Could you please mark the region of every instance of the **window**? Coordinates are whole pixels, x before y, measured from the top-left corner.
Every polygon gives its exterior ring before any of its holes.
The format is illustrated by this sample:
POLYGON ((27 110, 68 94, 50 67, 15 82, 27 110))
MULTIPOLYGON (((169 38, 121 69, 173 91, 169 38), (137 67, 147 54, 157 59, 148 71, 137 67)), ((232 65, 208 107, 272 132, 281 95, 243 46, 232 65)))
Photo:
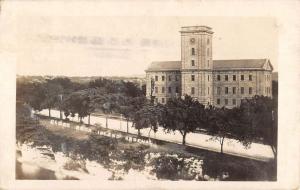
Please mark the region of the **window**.
POLYGON ((241 81, 244 81, 244 75, 241 75, 241 81))
POLYGON ((162 103, 165 103, 165 98, 162 98, 162 103))
POLYGON ((228 81, 228 75, 225 75, 225 81, 228 81))
POLYGON ((177 93, 179 93, 179 89, 178 86, 176 86, 175 91, 177 93))
POLYGON ((191 66, 195 66, 195 61, 193 60, 191 60, 191 66))
POLYGON ((195 55, 195 48, 192 48, 191 51, 192 51, 191 54, 194 55, 195 55))
POLYGON ((241 87, 241 94, 244 94, 244 87, 241 87))
POLYGON ((179 76, 177 74, 175 77, 176 82, 177 81, 178 81, 179 76))
POLYGON ((221 93, 221 88, 219 87, 217 87, 217 94, 220 95, 221 93))
POLYGON ((220 81, 221 80, 220 77, 221 79, 220 75, 217 75, 217 80, 220 81))
POLYGON ((172 75, 168 75, 170 76, 168 77, 170 82, 172 79, 172 75))
POLYGON ((249 94, 252 94, 252 87, 249 87, 249 94))
POLYGON ((158 93, 158 87, 155 87, 155 93, 158 93))
POLYGON ((236 99, 232 99, 232 104, 235 105, 236 105, 236 99))
POLYGON ((195 88, 193 87, 191 87, 191 94, 195 94, 195 88))
POLYGON ((211 43, 210 42, 209 37, 207 40, 207 44, 211 43))
POLYGON ((191 75, 191 81, 195 81, 195 75, 191 75))
POLYGON ((249 81, 252 81, 252 75, 249 75, 249 81))
POLYGON ((162 93, 165 93, 165 87, 162 87, 162 93))
POLYGON ((225 105, 228 105, 228 99, 225 99, 225 105))
POLYGON ((208 86, 208 96, 210 91, 209 87, 208 86))
POLYGON ((162 76, 162 81, 166 80, 165 79, 165 76, 162 76))
POLYGON ((233 81, 236 81, 236 75, 233 75, 233 81))
POLYGON ((171 87, 168 87, 168 93, 169 93, 173 92, 171 91, 171 87))
POLYGON ((217 104, 220 105, 220 99, 217 99, 217 104))
POLYGON ((208 57, 210 52, 208 47, 207 51, 207 55, 208 57))
POLYGON ((155 76, 155 81, 158 81, 158 76, 155 76))
POLYGON ((155 103, 158 103, 158 98, 155 98, 155 103))
POLYGON ((228 87, 225 87, 225 94, 228 94, 228 87))
POLYGON ((208 74, 208 80, 209 82, 209 78, 210 78, 208 74))
POLYGON ((207 67, 209 67, 209 60, 207 60, 207 67))
POLYGON ((236 94, 236 87, 233 87, 232 89, 232 93, 235 94, 236 94))

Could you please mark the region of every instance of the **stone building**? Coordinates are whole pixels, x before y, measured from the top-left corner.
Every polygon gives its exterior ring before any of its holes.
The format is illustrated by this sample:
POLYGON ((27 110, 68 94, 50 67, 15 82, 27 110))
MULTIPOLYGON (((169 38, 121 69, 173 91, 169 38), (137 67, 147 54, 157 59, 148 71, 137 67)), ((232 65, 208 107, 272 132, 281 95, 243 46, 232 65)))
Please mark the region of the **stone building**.
POLYGON ((152 62, 146 71, 146 94, 149 99, 151 94, 155 97, 155 101, 161 103, 166 103, 169 98, 180 96, 187 94, 195 98, 201 103, 205 105, 213 105, 219 107, 225 106, 229 108, 234 107, 239 105, 242 99, 249 98, 255 95, 272 96, 272 73, 273 67, 268 59, 254 59, 232 60, 213 60, 212 55, 212 37, 213 33, 211 28, 206 26, 190 26, 181 28, 181 61, 152 62))

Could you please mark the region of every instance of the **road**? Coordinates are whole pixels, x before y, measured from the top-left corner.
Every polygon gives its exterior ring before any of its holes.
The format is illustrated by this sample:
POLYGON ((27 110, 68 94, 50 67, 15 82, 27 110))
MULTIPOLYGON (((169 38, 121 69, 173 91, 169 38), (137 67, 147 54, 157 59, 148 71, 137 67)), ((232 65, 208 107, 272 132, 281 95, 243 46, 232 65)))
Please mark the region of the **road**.
MULTIPOLYGON (((263 161, 267 161, 274 158, 274 155, 270 146, 257 143, 252 143, 250 147, 246 149, 242 144, 237 141, 233 139, 225 139, 223 149, 224 153, 263 161)), ((198 133, 189 133, 186 137, 186 144, 194 147, 208 150, 218 152, 220 152, 220 145, 218 141, 211 140, 212 136, 204 134, 198 133)), ((150 137, 157 139, 176 143, 181 145, 182 139, 182 135, 178 131, 170 133, 165 133, 160 126, 158 130, 155 134, 152 130, 150 133, 150 137)), ((115 130, 126 132, 127 130, 127 126, 126 121, 118 119, 108 118, 108 128, 115 130)), ((105 117, 91 115, 90 120, 91 125, 99 124, 104 127, 106 121, 105 117)), ((51 110, 51 116, 59 118, 60 115, 58 110, 51 110)), ((137 134, 137 130, 131 127, 132 123, 129 121, 129 133, 137 134)), ((144 129, 140 131, 142 136, 148 137, 149 129, 144 129)), ((48 110, 42 110, 39 114, 43 115, 48 116, 48 110)), ((72 121, 78 121, 77 116, 73 118, 69 117, 72 121)), ((88 123, 88 119, 87 117, 83 119, 83 123, 88 123)))

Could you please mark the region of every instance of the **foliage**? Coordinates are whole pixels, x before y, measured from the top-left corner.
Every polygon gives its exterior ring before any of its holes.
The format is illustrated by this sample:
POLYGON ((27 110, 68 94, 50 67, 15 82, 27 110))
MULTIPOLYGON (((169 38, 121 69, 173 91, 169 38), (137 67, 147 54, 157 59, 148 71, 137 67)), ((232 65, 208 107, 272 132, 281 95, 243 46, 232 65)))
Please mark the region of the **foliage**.
POLYGON ((249 124, 248 120, 244 117, 238 108, 228 109, 224 108, 220 108, 210 107, 207 109, 208 121, 207 130, 208 134, 212 135, 212 140, 216 140, 220 143, 221 149, 221 153, 223 153, 223 147, 225 138, 232 138, 240 141, 245 147, 249 147, 252 141, 253 137, 251 127, 249 124))
POLYGON ((162 110, 160 105, 156 105, 146 104, 134 114, 133 121, 135 125, 135 128, 139 130, 142 129, 147 128, 151 129, 149 131, 149 136, 151 131, 152 130, 157 133, 158 127, 159 118, 161 118, 162 110))
POLYGON ((84 160, 76 158, 72 159, 69 160, 69 161, 64 164, 63 168, 67 170, 79 171, 83 171, 87 173, 88 173, 88 171, 86 167, 86 162, 84 160))
POLYGON ((259 138, 263 139, 263 142, 272 146, 276 147, 277 143, 277 101, 268 97, 260 96, 256 96, 251 99, 247 99, 242 102, 240 106, 240 108, 244 115, 249 121, 250 122, 254 132, 254 137, 259 138))
POLYGON ((174 131, 179 131, 180 133, 183 137, 182 144, 186 144, 185 143, 186 134, 193 132, 199 127, 204 125, 205 118, 205 107, 197 101, 195 100, 191 97, 187 95, 183 98, 185 99, 178 98, 174 98, 168 101, 165 107, 165 108, 162 109, 162 113, 159 122, 167 132, 174 131))
POLYGON ((153 168, 152 172, 156 174, 157 179, 180 180, 178 179, 187 180, 202 180, 202 165, 199 159, 193 157, 189 157, 181 154, 177 154, 171 155, 167 154, 163 154, 158 157, 152 160, 153 168))

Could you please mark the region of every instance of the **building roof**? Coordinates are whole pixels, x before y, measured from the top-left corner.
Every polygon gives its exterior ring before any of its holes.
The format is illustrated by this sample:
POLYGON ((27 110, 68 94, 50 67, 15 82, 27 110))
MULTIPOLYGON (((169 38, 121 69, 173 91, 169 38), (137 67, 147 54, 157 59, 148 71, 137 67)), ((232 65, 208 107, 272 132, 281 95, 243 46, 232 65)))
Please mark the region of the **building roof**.
POLYGON ((146 71, 179 71, 181 68, 181 61, 163 61, 159 62, 152 62, 149 67, 148 67, 146 71))
MULTIPOLYGON (((213 70, 242 70, 273 70, 273 68, 269 60, 267 59, 240 59, 236 60, 213 60, 213 70)), ((146 71, 179 71, 181 68, 181 61, 163 61, 159 62, 152 62, 146 71)))
POLYGON ((273 69, 273 68, 268 59, 238 59, 236 60, 213 60, 213 69, 216 70, 240 70, 251 69, 249 70, 256 69, 268 69, 267 67, 269 66, 272 71, 273 69))

